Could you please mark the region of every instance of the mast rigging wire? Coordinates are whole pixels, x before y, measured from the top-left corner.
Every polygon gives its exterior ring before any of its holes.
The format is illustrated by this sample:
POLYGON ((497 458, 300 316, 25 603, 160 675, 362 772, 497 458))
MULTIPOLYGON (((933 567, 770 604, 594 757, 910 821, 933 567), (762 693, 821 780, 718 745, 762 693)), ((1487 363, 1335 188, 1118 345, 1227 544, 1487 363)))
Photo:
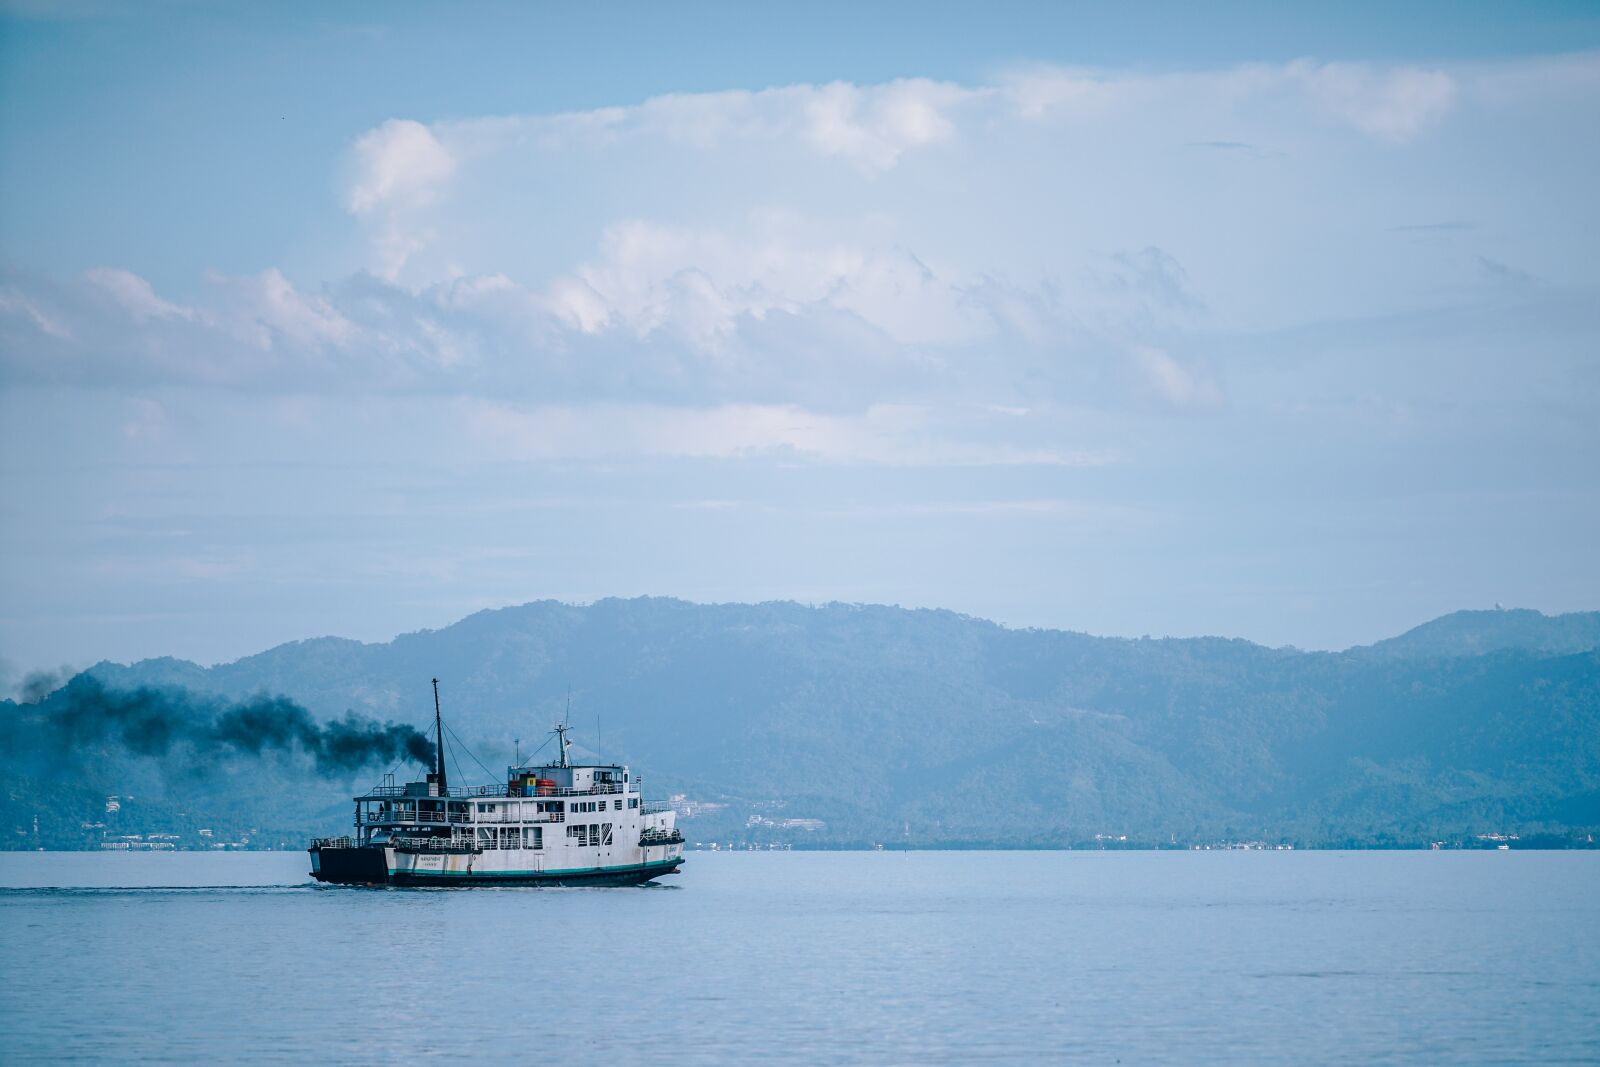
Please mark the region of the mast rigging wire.
MULTIPOLYGON (((455 743, 455 747, 466 753, 480 768, 489 778, 491 782, 495 781, 495 776, 460 739, 453 729, 446 724, 444 728, 455 743)), ((457 761, 457 769, 460 770, 459 761, 457 761)))

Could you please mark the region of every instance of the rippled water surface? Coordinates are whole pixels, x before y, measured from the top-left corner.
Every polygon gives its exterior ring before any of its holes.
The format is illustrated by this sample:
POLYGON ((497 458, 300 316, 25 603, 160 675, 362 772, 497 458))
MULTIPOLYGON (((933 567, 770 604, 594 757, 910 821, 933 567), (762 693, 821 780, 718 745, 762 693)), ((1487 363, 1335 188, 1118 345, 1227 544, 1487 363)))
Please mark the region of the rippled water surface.
POLYGON ((1 1062, 401 1062, 415 1057, 521 1063, 951 1063, 1480 1064, 1600 1062, 1600 853, 691 853, 683 874, 654 889, 355 890, 307 885, 305 854, 0 854, 1 1062))

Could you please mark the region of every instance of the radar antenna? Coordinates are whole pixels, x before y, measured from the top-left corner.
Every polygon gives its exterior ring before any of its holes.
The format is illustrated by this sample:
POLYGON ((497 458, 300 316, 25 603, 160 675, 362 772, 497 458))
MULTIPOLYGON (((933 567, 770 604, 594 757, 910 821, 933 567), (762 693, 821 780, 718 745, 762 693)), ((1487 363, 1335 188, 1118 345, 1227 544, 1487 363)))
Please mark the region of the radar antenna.
POLYGON ((555 725, 554 730, 559 740, 559 767, 564 768, 570 767, 568 752, 571 742, 567 736, 569 728, 565 721, 555 725))

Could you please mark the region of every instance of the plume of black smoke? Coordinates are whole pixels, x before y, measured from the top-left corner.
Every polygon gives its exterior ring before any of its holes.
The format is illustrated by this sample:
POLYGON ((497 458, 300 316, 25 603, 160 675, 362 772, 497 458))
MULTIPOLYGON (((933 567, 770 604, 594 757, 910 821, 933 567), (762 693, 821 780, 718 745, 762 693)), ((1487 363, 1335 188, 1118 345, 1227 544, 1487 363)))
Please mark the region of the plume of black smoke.
POLYGON ((283 696, 262 696, 231 704, 173 688, 141 687, 129 690, 112 690, 90 675, 80 675, 48 696, 39 707, 42 729, 68 750, 111 741, 138 755, 164 756, 179 746, 188 746, 200 757, 231 752, 257 756, 270 752, 308 754, 322 773, 333 774, 405 758, 431 765, 435 747, 427 735, 406 724, 381 723, 349 713, 341 720, 320 724, 303 706, 283 696))
POLYGON ((51 693, 63 686, 77 673, 66 666, 55 671, 41 670, 32 671, 25 675, 20 687, 21 703, 38 703, 51 693))

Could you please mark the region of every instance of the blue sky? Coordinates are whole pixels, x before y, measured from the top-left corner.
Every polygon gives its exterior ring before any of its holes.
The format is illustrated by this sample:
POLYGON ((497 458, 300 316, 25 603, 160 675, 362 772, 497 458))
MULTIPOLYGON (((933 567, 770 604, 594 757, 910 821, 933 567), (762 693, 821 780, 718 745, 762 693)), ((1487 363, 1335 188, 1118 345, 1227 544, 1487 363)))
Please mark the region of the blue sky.
POLYGON ((877 601, 951 608, 1008 622, 1134 635, 1219 633, 1316 648, 1370 641, 1450 609, 1501 602, 1556 611, 1600 607, 1596 262, 1600 24, 1589 5, 1348 7, 1328 16, 1261 4, 1197 12, 1180 5, 807 5, 785 13, 722 5, 608 8, 10 4, 0 27, 0 653, 15 669, 169 653, 209 661, 320 633, 379 639, 499 604, 649 593, 709 600, 877 601))

